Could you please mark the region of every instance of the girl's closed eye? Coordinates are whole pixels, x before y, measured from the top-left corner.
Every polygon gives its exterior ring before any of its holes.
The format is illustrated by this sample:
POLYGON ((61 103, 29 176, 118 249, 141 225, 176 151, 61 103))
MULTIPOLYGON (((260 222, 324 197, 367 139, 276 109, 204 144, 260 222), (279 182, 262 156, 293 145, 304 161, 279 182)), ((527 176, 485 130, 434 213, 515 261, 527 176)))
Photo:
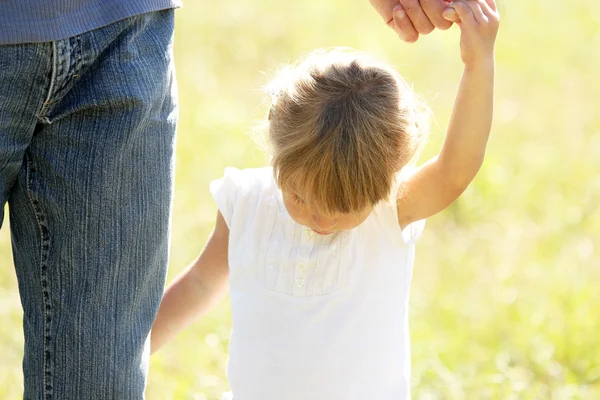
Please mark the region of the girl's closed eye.
POLYGON ((293 193, 292 192, 292 197, 294 202, 297 204, 301 205, 305 204, 305 201, 300 197, 297 194, 293 193))

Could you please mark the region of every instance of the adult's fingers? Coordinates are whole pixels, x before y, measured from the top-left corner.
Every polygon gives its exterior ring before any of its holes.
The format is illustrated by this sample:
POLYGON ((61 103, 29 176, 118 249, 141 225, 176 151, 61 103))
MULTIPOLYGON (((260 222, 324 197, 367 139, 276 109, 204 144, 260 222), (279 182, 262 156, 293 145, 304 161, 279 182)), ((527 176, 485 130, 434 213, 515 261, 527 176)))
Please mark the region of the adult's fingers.
POLYGON ((398 3, 399 5, 399 0, 370 0, 371 5, 374 7, 384 20, 388 25, 393 19, 393 9, 398 3))
POLYGON ((397 5, 393 10, 393 20, 389 24, 403 41, 410 43, 414 42, 419 38, 419 34, 413 25, 410 19, 405 11, 401 5, 397 5))
POLYGON ((452 3, 450 7, 454 8, 458 15, 460 20, 460 23, 470 25, 476 24, 476 21, 474 17, 470 7, 465 4, 462 0, 457 0, 452 3))
POLYGON ((452 25, 452 19, 448 20, 443 14, 444 10, 448 8, 448 2, 443 0, 420 0, 421 7, 427 16, 430 22, 437 28, 443 30, 450 28, 452 25))
POLYGON ((434 30, 434 25, 430 21, 428 17, 422 8, 418 0, 399 0, 404 10, 407 14, 415 30, 420 34, 427 34, 434 30))

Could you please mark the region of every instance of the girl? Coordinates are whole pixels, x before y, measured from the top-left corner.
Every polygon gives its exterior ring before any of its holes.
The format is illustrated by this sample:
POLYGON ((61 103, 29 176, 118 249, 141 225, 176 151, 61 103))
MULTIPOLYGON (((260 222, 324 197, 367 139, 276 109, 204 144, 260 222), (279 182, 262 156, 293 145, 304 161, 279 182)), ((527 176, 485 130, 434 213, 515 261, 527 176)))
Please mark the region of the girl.
POLYGON ((439 155, 411 172, 406 167, 415 157, 424 138, 423 113, 410 89, 393 69, 362 54, 334 51, 313 53, 293 69, 285 70, 269 89, 275 94, 268 121, 268 132, 273 154, 271 167, 241 170, 226 168, 224 178, 211 183, 210 190, 218 207, 215 229, 199 259, 168 287, 152 331, 152 352, 214 306, 230 291, 233 326, 227 375, 235 400, 300 400, 363 399, 396 400, 409 398, 410 357, 407 309, 415 240, 422 232, 425 219, 449 206, 466 188, 481 167, 492 119, 494 64, 494 45, 499 18, 494 0, 457 0, 452 6, 460 17, 461 55, 465 68, 444 145, 439 155))

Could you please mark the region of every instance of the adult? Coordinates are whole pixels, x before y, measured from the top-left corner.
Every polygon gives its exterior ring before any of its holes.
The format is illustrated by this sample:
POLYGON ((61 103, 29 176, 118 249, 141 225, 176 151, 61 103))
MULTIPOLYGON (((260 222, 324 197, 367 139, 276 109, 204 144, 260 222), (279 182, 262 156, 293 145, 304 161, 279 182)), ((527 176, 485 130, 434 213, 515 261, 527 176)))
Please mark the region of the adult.
MULTIPOLYGON (((148 335, 161 299, 166 272, 173 177, 173 155, 177 113, 172 49, 174 9, 181 0, 57 0, 49 3, 32 0, 4 0, 0 17, 0 228, 4 217, 4 205, 9 204, 14 262, 24 314, 24 398, 50 400, 123 399, 134 400, 143 398, 148 365, 148 335)), ((441 18, 442 0, 423 0, 423 7, 415 0, 370 0, 375 7, 405 41, 412 41, 435 26, 444 29, 450 24, 441 18)))
POLYGON ((166 273, 173 174, 172 161, 177 114, 172 50, 174 8, 180 0, 59 0, 53 1, 3 0, 0 15, 0 209, 0 225, 8 200, 14 261, 23 309, 25 346, 23 365, 25 399, 64 400, 143 399, 148 365, 147 338, 162 295, 166 273))

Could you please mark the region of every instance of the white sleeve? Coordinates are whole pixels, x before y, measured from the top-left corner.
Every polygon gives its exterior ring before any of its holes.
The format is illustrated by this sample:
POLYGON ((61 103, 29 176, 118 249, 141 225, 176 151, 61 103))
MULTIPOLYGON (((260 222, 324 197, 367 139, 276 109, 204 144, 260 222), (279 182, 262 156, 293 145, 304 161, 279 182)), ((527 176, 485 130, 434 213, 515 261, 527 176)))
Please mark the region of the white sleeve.
POLYGON ((378 224, 385 233, 394 243, 401 244, 408 246, 415 244, 417 240, 423 233, 425 225, 425 219, 416 221, 401 229, 398 219, 397 205, 390 201, 383 201, 377 205, 374 211, 378 224))
POLYGON ((421 236, 424 230, 425 224, 425 219, 417 221, 410 224, 403 229, 401 233, 404 244, 411 245, 415 244, 417 239, 421 236))
POLYGON ((400 183, 404 174, 410 174, 413 170, 409 168, 404 168, 398 175, 394 184, 391 197, 389 201, 382 201, 376 208, 377 217, 380 221, 380 225, 384 227, 394 242, 400 242, 407 246, 414 245, 425 229, 425 219, 415 221, 401 229, 398 220, 398 206, 395 201, 400 183))
MULTIPOLYGON (((425 219, 413 222, 400 231, 404 244, 409 245, 414 245, 419 237, 422 235, 425 225, 425 219)), ((397 174, 393 192, 395 196, 398 191, 399 184, 401 183, 406 176, 410 175, 416 171, 416 168, 410 166, 406 166, 397 174)), ((396 202, 394 201, 392 213, 393 212, 396 226, 398 226, 398 230, 400 230, 398 219, 398 212, 396 202)))
POLYGON ((225 169, 223 178, 212 181, 209 186, 209 190, 215 201, 219 210, 223 216, 229 228, 231 229, 231 223, 234 212, 234 208, 238 187, 240 185, 242 178, 242 171, 235 168, 229 167, 225 169))

